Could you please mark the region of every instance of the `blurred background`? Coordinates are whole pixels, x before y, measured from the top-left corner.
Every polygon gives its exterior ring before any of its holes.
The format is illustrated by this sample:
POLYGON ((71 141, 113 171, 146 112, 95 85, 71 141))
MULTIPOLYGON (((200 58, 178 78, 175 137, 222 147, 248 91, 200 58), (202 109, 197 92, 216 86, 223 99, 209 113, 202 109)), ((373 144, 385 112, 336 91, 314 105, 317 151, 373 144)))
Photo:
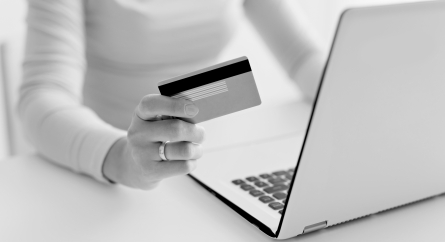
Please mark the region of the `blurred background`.
MULTIPOLYGON (((25 31, 26 0, 0 0, 0 159, 13 155, 31 152, 32 148, 26 141, 20 127, 14 107, 17 101, 21 75, 20 71, 25 31)), ((328 49, 331 43, 339 17, 344 9, 352 7, 399 3, 406 2, 414 2, 414 0, 289 0, 296 13, 304 13, 313 29, 315 35, 318 36, 323 46, 328 49)), ((288 79, 282 71, 269 51, 247 21, 241 20, 236 36, 228 47, 220 57, 221 61, 226 60, 244 55, 248 56, 255 71, 255 77, 260 90, 261 83, 273 79, 288 79)), ((273 90, 261 93, 263 102, 276 104, 288 100, 302 98, 300 94, 290 81, 276 86, 273 90), (275 98, 280 95, 280 99, 275 98)))

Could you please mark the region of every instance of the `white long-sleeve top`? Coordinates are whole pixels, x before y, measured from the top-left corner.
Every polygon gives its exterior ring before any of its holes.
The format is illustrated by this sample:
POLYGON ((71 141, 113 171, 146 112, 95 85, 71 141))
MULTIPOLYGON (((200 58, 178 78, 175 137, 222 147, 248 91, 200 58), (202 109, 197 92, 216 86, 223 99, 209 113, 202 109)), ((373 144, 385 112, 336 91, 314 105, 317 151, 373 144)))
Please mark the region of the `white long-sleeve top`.
POLYGON ((218 54, 230 40, 243 7, 286 71, 291 76, 315 47, 306 34, 305 26, 301 25, 287 11, 281 0, 223 0, 28 0, 29 6, 27 21, 28 27, 23 81, 18 108, 26 133, 38 152, 54 162, 78 172, 87 174, 105 183, 101 168, 109 149, 118 139, 125 137, 134 109, 145 94, 158 93, 156 82, 214 64, 218 54))

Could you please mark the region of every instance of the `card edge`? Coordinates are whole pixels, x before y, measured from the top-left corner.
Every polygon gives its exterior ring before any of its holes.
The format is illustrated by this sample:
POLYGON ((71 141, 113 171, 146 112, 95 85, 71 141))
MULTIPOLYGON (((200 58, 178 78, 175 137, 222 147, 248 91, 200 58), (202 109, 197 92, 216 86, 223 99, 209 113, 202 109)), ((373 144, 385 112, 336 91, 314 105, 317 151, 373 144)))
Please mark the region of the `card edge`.
POLYGON ((245 56, 243 56, 237 58, 220 63, 201 69, 188 73, 173 77, 166 80, 161 81, 157 83, 157 85, 158 87, 163 85, 177 81, 178 81, 185 78, 203 73, 209 71, 222 67, 242 61, 247 60, 249 59, 245 56))

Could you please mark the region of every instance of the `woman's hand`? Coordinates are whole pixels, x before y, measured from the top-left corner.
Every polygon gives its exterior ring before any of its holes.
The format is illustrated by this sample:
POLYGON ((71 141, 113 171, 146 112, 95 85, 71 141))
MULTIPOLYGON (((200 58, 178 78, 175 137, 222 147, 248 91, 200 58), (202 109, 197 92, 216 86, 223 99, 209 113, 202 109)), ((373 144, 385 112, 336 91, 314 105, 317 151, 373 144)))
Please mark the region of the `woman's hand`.
POLYGON ((156 187, 161 180, 170 177, 190 173, 196 166, 196 160, 202 156, 202 151, 201 144, 204 139, 205 132, 202 127, 177 119, 164 119, 169 116, 190 118, 195 116, 199 111, 197 107, 190 101, 153 94, 145 96, 138 105, 134 113, 127 137, 126 139, 122 139, 115 143, 106 157, 103 169, 104 175, 112 181, 131 187, 147 190, 156 187), (159 155, 159 148, 163 141, 171 141, 165 145, 165 157, 168 159, 164 162, 159 155))

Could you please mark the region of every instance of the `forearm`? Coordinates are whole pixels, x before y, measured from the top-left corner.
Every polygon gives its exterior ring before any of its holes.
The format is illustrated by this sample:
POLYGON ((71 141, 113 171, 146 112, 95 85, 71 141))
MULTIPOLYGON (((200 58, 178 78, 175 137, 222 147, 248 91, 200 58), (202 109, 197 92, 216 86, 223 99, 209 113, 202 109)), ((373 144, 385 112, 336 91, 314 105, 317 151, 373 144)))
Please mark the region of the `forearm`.
POLYGON ((27 135, 31 142, 36 147, 37 151, 54 162, 78 172, 84 173, 94 177, 99 180, 105 181, 102 174, 102 164, 109 149, 118 138, 125 136, 125 132, 117 129, 105 123, 90 109, 82 105, 80 91, 83 80, 84 69, 83 16, 83 0, 60 0, 56 1, 36 0, 29 0, 27 40, 23 73, 23 81, 20 92, 20 98, 18 107, 20 116, 27 135), (69 14, 65 14, 67 10, 73 11, 69 14))
POLYGON ((94 112, 69 99, 66 95, 60 94, 56 91, 41 88, 30 91, 21 96, 21 100, 19 108, 21 119, 27 135, 33 145, 36 147, 37 151, 54 162, 78 172, 84 173, 94 177, 99 180, 104 181, 101 172, 102 163, 111 145, 120 137, 124 136, 125 132, 114 128, 101 121, 94 112))
POLYGON ((286 0, 274 1, 276 0, 245 0, 245 6, 246 14, 253 24, 287 74, 295 81, 308 99, 313 99, 324 67, 325 56, 325 52, 322 45, 304 15, 303 11, 290 11, 290 7, 286 0))
POLYGON ((306 100, 310 102, 314 101, 320 84, 325 66, 326 58, 324 53, 318 52, 313 52, 306 60, 304 63, 300 64, 298 69, 295 69, 294 75, 290 75, 292 79, 298 86, 304 95, 306 100))

